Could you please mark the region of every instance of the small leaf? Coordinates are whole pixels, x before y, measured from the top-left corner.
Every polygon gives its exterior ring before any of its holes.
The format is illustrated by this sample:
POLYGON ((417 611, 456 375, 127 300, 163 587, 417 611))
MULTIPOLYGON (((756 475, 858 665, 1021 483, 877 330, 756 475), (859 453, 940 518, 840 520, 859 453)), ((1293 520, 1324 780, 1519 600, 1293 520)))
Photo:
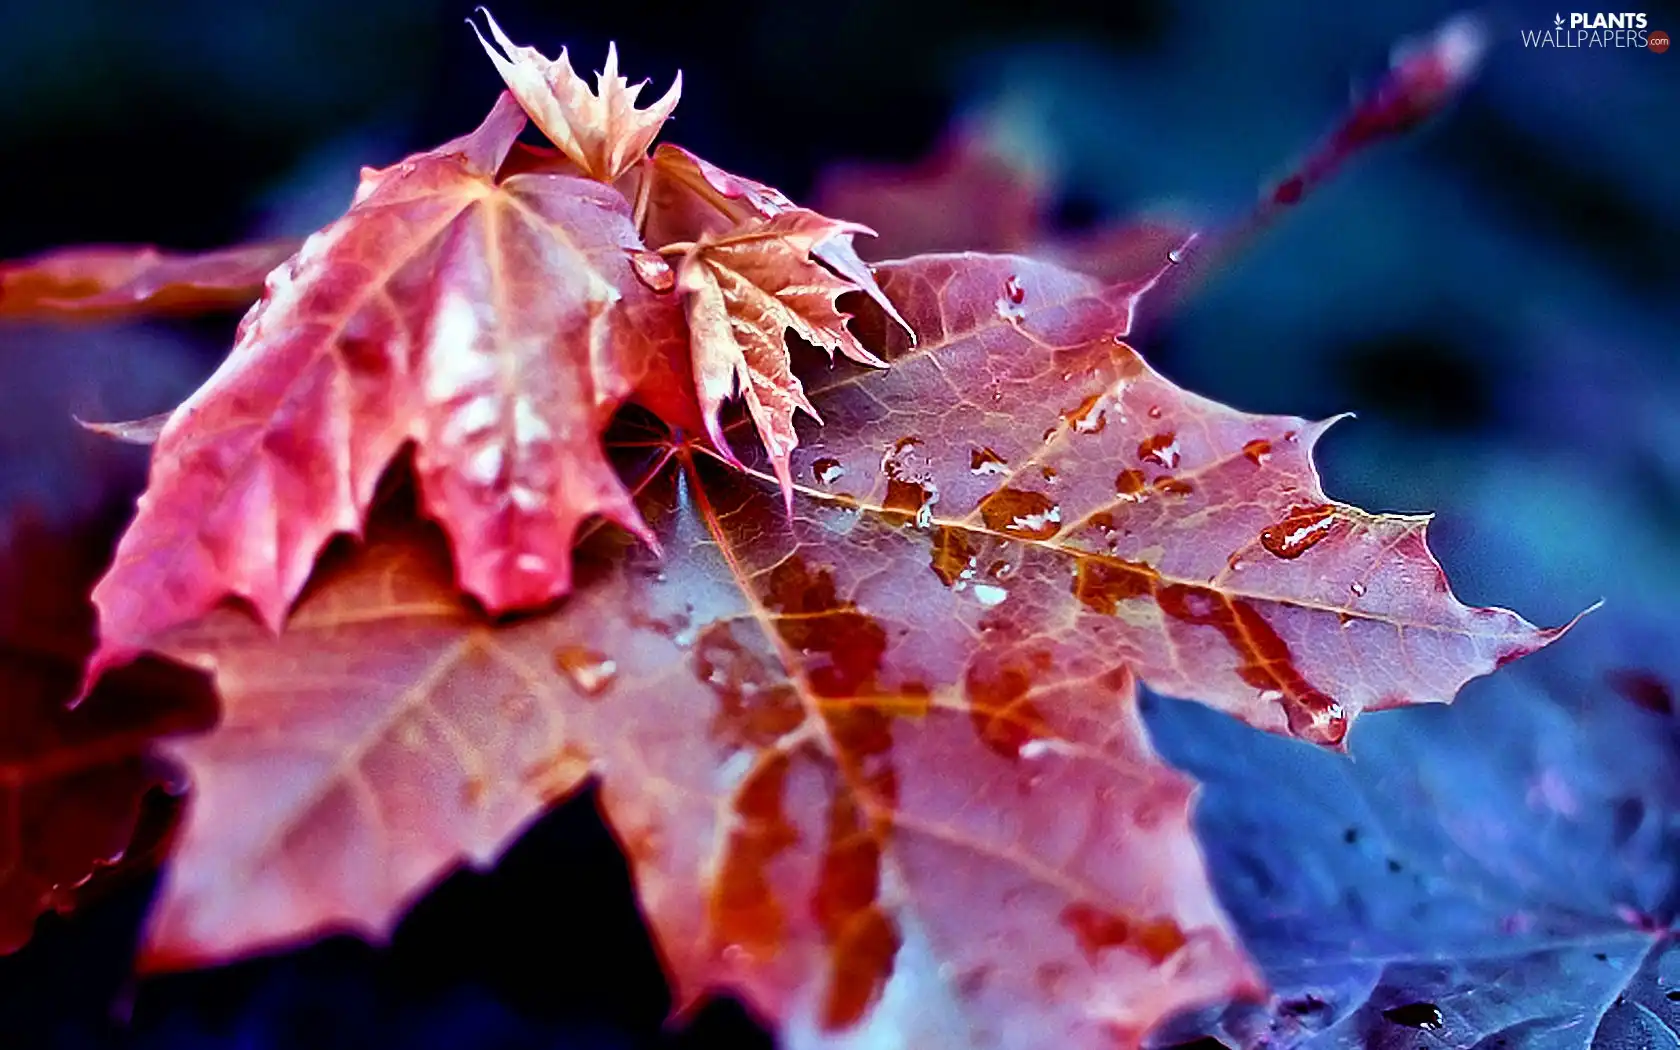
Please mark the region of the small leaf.
POLYGON ((707 430, 718 450, 730 454, 718 420, 722 402, 738 390, 746 402, 786 494, 791 499, 792 483, 786 463, 797 441, 792 418, 797 409, 817 417, 792 369, 786 337, 788 329, 831 354, 838 349, 852 361, 880 367, 883 363, 861 346, 845 325, 850 316, 837 310, 834 300, 854 287, 810 260, 815 246, 852 226, 795 208, 722 237, 707 235, 685 249, 678 267, 677 288, 684 295, 693 348, 695 381, 707 430))
MULTIPOLYGON (((645 200, 644 236, 655 246, 698 240, 701 236, 727 234, 757 219, 773 219, 796 207, 780 190, 724 170, 673 144, 663 143, 646 164, 632 174, 625 192, 631 199, 645 200)), ((813 249, 813 257, 864 292, 913 339, 914 333, 879 288, 869 266, 857 255, 852 236, 861 231, 874 237, 874 230, 851 223, 837 223, 834 231, 813 249)))
POLYGON ((480 7, 496 46, 479 34, 480 42, 508 86, 539 129, 591 178, 611 184, 642 159, 681 96, 680 72, 663 98, 643 110, 634 105, 644 83, 631 86, 619 73, 616 46, 610 44, 604 71, 598 74, 594 92, 574 71, 564 48, 552 62, 533 48, 513 45, 487 10, 480 7))

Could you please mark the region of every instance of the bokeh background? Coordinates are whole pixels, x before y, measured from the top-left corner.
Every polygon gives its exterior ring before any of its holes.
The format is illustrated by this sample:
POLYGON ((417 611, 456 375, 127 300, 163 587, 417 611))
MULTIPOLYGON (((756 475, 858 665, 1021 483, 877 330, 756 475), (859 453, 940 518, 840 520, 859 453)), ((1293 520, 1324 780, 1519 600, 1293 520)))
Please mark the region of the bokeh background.
MULTIPOLYGON (((1506 605, 1549 625, 1605 600, 1565 643, 1468 688, 1458 710, 1374 716, 1355 733, 1356 775, 1308 758, 1299 778, 1357 776, 1375 807, 1386 799, 1381 763, 1475 762, 1478 752, 1537 755, 1573 772, 1585 802, 1569 817, 1585 828, 1609 805, 1632 830, 1587 842, 1535 824, 1535 893, 1627 901, 1672 922, 1678 835, 1671 691, 1680 680, 1680 250, 1680 147, 1674 135, 1680 56, 1634 51, 1524 51, 1517 31, 1550 25, 1553 8, 1519 4, 1484 11, 1492 45, 1482 74, 1456 106, 1417 135, 1372 151, 1282 220, 1151 331, 1142 352, 1182 385, 1246 409, 1317 417, 1353 410, 1321 448, 1329 493, 1374 510, 1438 511, 1431 538, 1465 601, 1506 605), (1546 738, 1560 726, 1612 727, 1588 749, 1546 738), (1639 741, 1638 782, 1611 783, 1630 759, 1614 732, 1639 741), (1541 884, 1550 864, 1577 881, 1541 884)), ((666 134, 714 162, 804 196, 839 161, 913 162, 964 119, 997 130, 1052 181, 1058 221, 1072 228, 1169 206, 1216 224, 1234 219, 1345 110, 1352 87, 1376 80, 1396 40, 1425 32, 1456 9, 1442 2, 1028 4, 1015 0, 867 0, 815 8, 759 0, 665 5, 501 0, 493 9, 510 36, 593 68, 615 39, 628 73, 663 87, 680 67, 685 96, 666 134)), ((0 259, 81 241, 150 242, 181 250, 310 231, 343 211, 361 164, 384 164, 474 127, 501 86, 453 0, 4 0, 0 23, 0 259)), ((660 1027, 669 1000, 618 858, 587 797, 543 820, 491 872, 456 874, 420 904, 382 951, 345 938, 216 970, 134 983, 126 972, 148 886, 130 886, 71 919, 47 918, 29 948, 0 962, 0 1047, 769 1047, 770 1041, 734 1003, 714 1003, 683 1027, 660 1027)), ((0 508, 28 499, 68 521, 100 497, 80 475, 91 452, 68 418, 132 418, 173 406, 221 359, 235 318, 77 329, 0 327, 0 508)), ((1211 738, 1275 754, 1212 716, 1163 699, 1150 710, 1168 754, 1209 781, 1202 812, 1226 901, 1270 967, 1304 927, 1276 924, 1241 841, 1320 823, 1339 845, 1346 833, 1300 798, 1250 813, 1232 801, 1254 790, 1196 743, 1211 738)), ((1461 796, 1498 800, 1516 771, 1461 767, 1461 796)), ((1660 993, 1629 1035, 1600 1018, 1600 1045, 1680 1022, 1660 993)), ((1640 0, 1653 28, 1680 30, 1680 8, 1640 0)), ((1388 922, 1366 908, 1334 912, 1334 923, 1388 922)), ((1425 867, 1454 847, 1410 841, 1425 867)), ((1398 864, 1399 834, 1370 858, 1398 864)), ((139 485, 143 454, 116 455, 139 485)), ((1419 879, 1419 900, 1453 892, 1419 879)), ((1457 934, 1481 929, 1454 912, 1457 934)))

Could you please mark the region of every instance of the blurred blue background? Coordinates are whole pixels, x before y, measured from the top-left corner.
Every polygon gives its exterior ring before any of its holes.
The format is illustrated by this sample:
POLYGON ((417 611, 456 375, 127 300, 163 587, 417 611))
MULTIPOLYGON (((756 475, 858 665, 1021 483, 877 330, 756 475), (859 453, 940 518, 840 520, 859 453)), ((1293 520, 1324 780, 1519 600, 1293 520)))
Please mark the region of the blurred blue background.
MULTIPOLYGON (((1636 888, 1602 895, 1607 916, 1625 899, 1671 920, 1677 829, 1672 691, 1680 680, 1680 251, 1679 56, 1627 50, 1524 50, 1518 30, 1550 25, 1551 6, 1485 10, 1491 45, 1482 74, 1457 105, 1418 134, 1367 153, 1216 275, 1140 348, 1159 368, 1189 388, 1249 410, 1319 416, 1356 411, 1321 447, 1328 492, 1374 510, 1437 511, 1432 541, 1466 602, 1512 606, 1537 623, 1558 624, 1599 598, 1607 603, 1563 643, 1465 690, 1464 711, 1380 714, 1356 730, 1353 749, 1375 806, 1395 803, 1381 764, 1413 762, 1401 740, 1460 740, 1503 711, 1482 752, 1547 751, 1544 735, 1583 725, 1612 735, 1551 765, 1597 785, 1628 739, 1659 750, 1638 766, 1646 781, 1596 793, 1569 819, 1585 827, 1632 796, 1642 806, 1629 835, 1581 842, 1548 825, 1532 831, 1535 849, 1600 851, 1606 887, 1625 874, 1636 888)), ((1396 40, 1426 32, 1457 8, 1433 2, 1047 4, 877 0, 811 9, 757 0, 645 7, 524 1, 493 5, 509 35, 593 68, 613 38, 631 77, 684 75, 684 98, 666 137, 801 199, 824 168, 840 160, 913 161, 961 116, 1004 113, 1053 171, 1063 220, 1077 226, 1171 203, 1215 220, 1235 218, 1346 109, 1351 87, 1375 82, 1396 40)), ((224 2, 220 0, 7 0, 0 9, 0 259, 79 241, 145 241, 183 250, 312 230, 343 210, 361 164, 384 164, 474 127, 500 88, 457 3, 423 0, 224 2)), ((456 875, 404 922, 389 952, 338 940, 280 957, 136 984, 124 975, 144 896, 136 889, 68 921, 49 918, 31 947, 0 962, 0 1047, 518 1047, 769 1046, 737 1006, 719 1003, 684 1030, 659 1028, 668 999, 617 857, 585 798, 540 824, 493 873, 456 875)), ((76 441, 64 414, 123 419, 159 411, 185 395, 226 350, 233 318, 117 328, 0 330, 7 388, 0 392, 0 501, 43 499, 70 515, 94 499, 67 473, 76 441)), ((1201 816, 1216 865, 1247 837, 1308 821, 1310 807, 1233 816, 1248 783, 1196 742, 1235 731, 1184 705, 1161 701, 1150 713, 1168 755, 1209 781, 1201 816)), ((1266 891, 1231 875, 1219 889, 1268 968, 1289 962, 1266 891)), ((1461 783, 1496 805, 1501 785, 1542 767, 1482 768, 1469 747, 1461 783)), ((1680 29, 1680 8, 1640 0, 1653 28, 1680 29)), ((1671 1038, 1679 1015, 1652 1013, 1671 1038)), ((1448 846, 1414 846, 1439 861, 1448 846)))

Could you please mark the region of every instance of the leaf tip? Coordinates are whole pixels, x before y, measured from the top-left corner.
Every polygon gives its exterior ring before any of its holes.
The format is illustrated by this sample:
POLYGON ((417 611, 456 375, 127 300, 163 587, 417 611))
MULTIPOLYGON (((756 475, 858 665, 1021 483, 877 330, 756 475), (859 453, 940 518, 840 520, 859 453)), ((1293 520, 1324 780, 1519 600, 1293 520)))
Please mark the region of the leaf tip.
POLYGON ((146 446, 156 443, 162 431, 174 414, 174 409, 151 416, 127 421, 103 422, 91 421, 72 415, 72 420, 84 430, 125 443, 146 446))

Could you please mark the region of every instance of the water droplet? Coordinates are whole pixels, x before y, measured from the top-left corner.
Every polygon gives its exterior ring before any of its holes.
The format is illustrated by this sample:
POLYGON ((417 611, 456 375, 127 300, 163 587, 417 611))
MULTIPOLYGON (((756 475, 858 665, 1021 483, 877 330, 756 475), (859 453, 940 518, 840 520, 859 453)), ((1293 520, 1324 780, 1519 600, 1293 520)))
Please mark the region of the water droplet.
POLYGON ((1107 401, 1108 395, 1104 393, 1097 393, 1090 396, 1077 407, 1063 413, 1064 420, 1079 434, 1096 434, 1102 432, 1106 426, 1107 401))
POLYGON ((818 482, 825 485, 830 485, 845 475, 846 471, 842 463, 838 459, 824 457, 815 460, 812 465, 813 472, 818 482))
POLYGON ((1099 614, 1111 616, 1118 614, 1123 602, 1151 595, 1159 583, 1159 575, 1146 564, 1113 558, 1091 557, 1077 560, 1072 587, 1075 597, 1086 607, 1099 614))
POLYGON ((1240 571, 1247 565, 1237 554, 1233 554, 1228 557, 1227 564, 1230 571, 1240 571))
POLYGON ((1026 740, 1021 743, 1018 749, 1018 757, 1024 760, 1032 761, 1057 753, 1069 753, 1073 750, 1062 740, 1052 737, 1041 737, 1026 740))
POLYGON ((1256 466, 1263 466, 1270 457, 1272 447, 1270 441, 1263 439, 1255 439, 1246 443, 1243 447, 1243 454, 1256 466))
POLYGON ((1048 482, 1054 482, 1058 476, 1058 471, 1052 466, 1045 465, 1040 468, 1041 477, 1048 482))
POLYGON ((1175 433, 1169 431, 1146 439, 1139 444, 1137 454, 1140 459, 1147 462, 1153 462, 1167 469, 1176 469, 1180 461, 1180 449, 1175 433))
POLYGON ((1026 315, 1026 311, 1016 301, 1012 300, 1007 292, 998 297, 995 303, 996 315, 1002 320, 1013 325, 1019 325, 1026 315))
POLYGON ((974 597, 985 607, 994 607, 1007 599, 1009 593, 1006 588, 990 584, 984 584, 976 583, 973 588, 974 597))
POLYGON ((1383 1010, 1383 1017, 1393 1023, 1404 1026, 1432 1032, 1442 1027, 1445 1019, 1436 1004, 1424 1002, 1415 1002, 1383 1010))
POLYGON ((884 455, 881 464, 882 471, 889 480, 883 508, 908 516, 918 528, 928 528, 932 522, 931 508, 939 499, 938 487, 932 480, 931 465, 920 451, 920 438, 908 436, 898 440, 884 455))
POLYGON ((1352 594, 1357 597, 1361 597, 1365 595, 1367 591, 1366 586, 1360 582, 1356 581, 1349 584, 1349 589, 1352 594))
POLYGON ((594 699, 598 698, 611 686, 618 672, 617 663, 595 650, 576 646, 568 646, 555 650, 554 657, 556 668, 563 673, 585 698, 594 699))
POLYGON ((675 285, 675 272, 660 253, 642 249, 629 252, 633 271, 639 280, 652 291, 662 294, 671 292, 675 285))
POLYGON ((1279 558, 1290 560, 1298 558, 1327 537, 1336 519, 1334 507, 1326 504, 1293 507, 1288 515, 1280 521, 1263 529, 1259 537, 1262 546, 1270 553, 1279 558))
POLYGON ((1158 405, 1151 405, 1147 410, 1147 414, 1150 419, 1158 419, 1162 418, 1163 412, 1162 408, 1158 405))
POLYGON ((980 506, 981 514, 988 527, 995 531, 1018 537, 1032 539, 1049 539, 1060 531, 1061 512, 1059 507, 1050 497, 1038 492, 1004 487, 985 499, 980 506))
POLYGON ((1184 259, 1184 252, 1182 248, 1174 248, 1168 254, 1168 261, 1175 266, 1181 264, 1184 259))
POLYGON ((963 529, 949 526, 941 526, 934 531, 930 564, 933 571, 946 586, 956 586, 971 577, 976 560, 975 551, 963 529))
POLYGON ((1025 289, 1017 276, 1012 274, 1006 279, 1004 287, 1006 296, 1011 303, 1019 305, 1025 301, 1025 289))
POLYGON ((1186 480, 1174 477, 1160 477, 1153 484, 1154 489, 1160 493, 1182 499, 1191 495, 1194 490, 1193 484, 1186 480))
POLYGON ((1287 713, 1291 732, 1300 739, 1308 742, 1332 747, 1340 745, 1346 737, 1350 720, 1343 705, 1335 701, 1310 705, 1291 703, 1287 713))
POLYGON ((978 475, 1000 475, 1008 472, 1008 465, 1004 458, 988 447, 971 449, 970 468, 972 473, 978 475))
POLYGON ((1116 477, 1115 486, 1117 496, 1123 499, 1136 500, 1146 487, 1146 479, 1142 472, 1135 469, 1127 469, 1120 472, 1116 477))

